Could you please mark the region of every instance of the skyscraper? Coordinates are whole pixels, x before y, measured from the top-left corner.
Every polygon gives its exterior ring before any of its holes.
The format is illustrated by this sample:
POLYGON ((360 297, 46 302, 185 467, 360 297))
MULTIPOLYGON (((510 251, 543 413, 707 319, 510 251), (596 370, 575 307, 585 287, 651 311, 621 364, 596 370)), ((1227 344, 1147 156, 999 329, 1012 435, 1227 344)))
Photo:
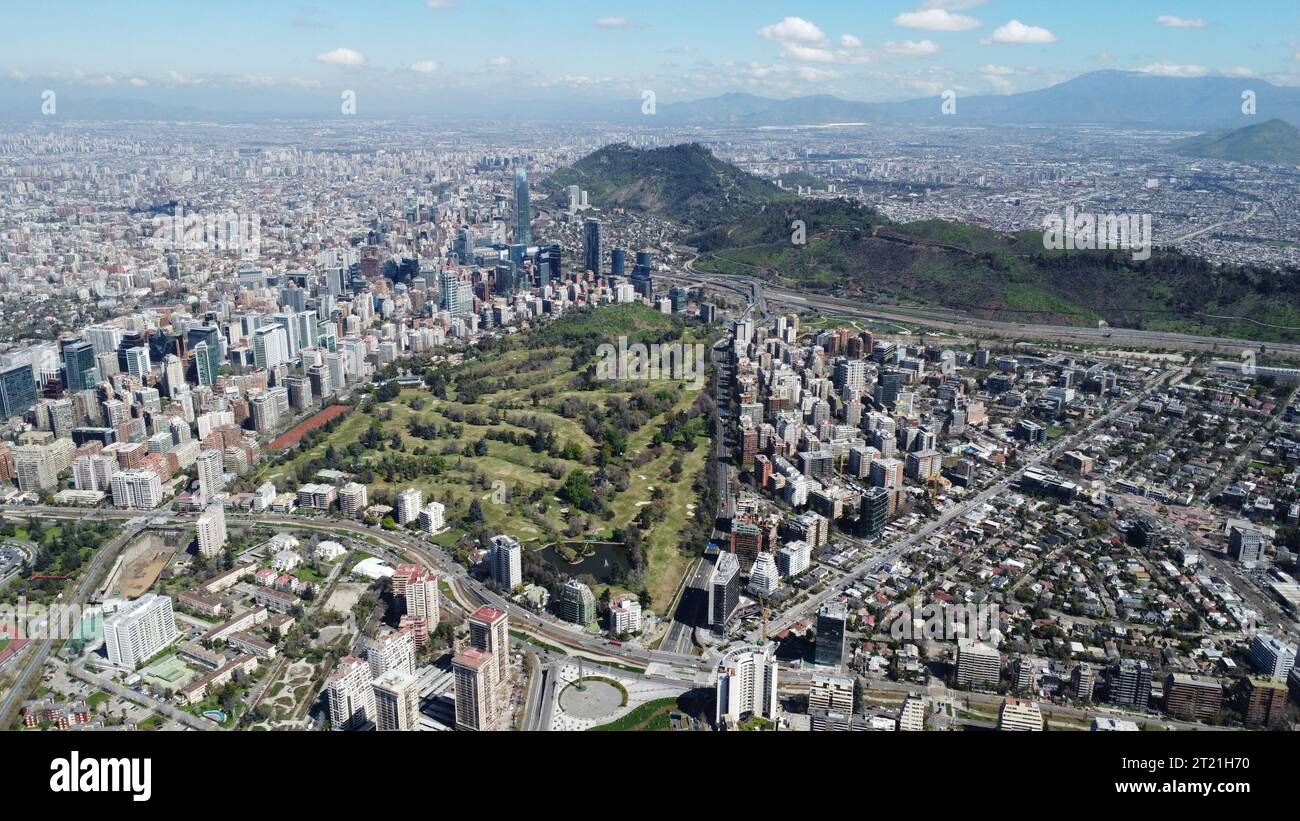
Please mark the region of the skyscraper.
POLYGON ((376 729, 380 731, 410 731, 418 729, 419 721, 419 679, 415 676, 397 669, 390 669, 374 680, 372 684, 375 706, 375 719, 376 729))
POLYGON ((456 726, 458 730, 487 731, 496 730, 498 725, 497 690, 497 664, 491 653, 486 653, 475 648, 469 648, 457 655, 452 662, 454 682, 456 726))
POLYGON ((841 666, 843 662, 846 642, 847 608, 843 602, 829 601, 820 608, 817 615, 816 626, 815 662, 820 665, 841 666))
POLYGON ((95 354, 94 347, 90 342, 76 341, 69 341, 63 348, 64 376, 64 383, 69 391, 76 392, 94 386, 94 377, 91 375, 95 369, 95 354))
POLYGON ((118 667, 133 668, 157 653, 173 640, 178 633, 175 622, 172 601, 170 597, 147 593, 120 609, 104 622, 104 632, 108 662, 118 667))
POLYGON ((528 177, 526 170, 522 168, 517 168, 515 176, 515 204, 516 216, 515 243, 526 247, 532 244, 528 177))
POLYGON ((488 606, 482 606, 470 616, 468 621, 470 646, 492 655, 496 661, 498 682, 510 680, 510 645, 508 617, 506 613, 488 606))
POLYGON ((708 618, 710 626, 719 631, 724 629, 734 613, 739 601, 740 579, 740 564, 735 554, 728 552, 722 552, 718 556, 709 584, 708 618))
POLYGON ((522 583, 522 548, 515 539, 504 535, 492 536, 489 557, 492 577, 505 591, 512 591, 522 583))
POLYGON ((725 655, 717 668, 715 721, 719 727, 727 723, 737 723, 750 716, 774 721, 777 716, 778 671, 772 644, 762 646, 743 646, 732 650, 725 655))
POLYGON ((601 271, 601 225, 600 221, 590 217, 585 223, 584 244, 584 264, 586 270, 598 275, 601 271))
POLYGON ((0 418, 5 420, 22 415, 36 404, 37 398, 36 386, 31 365, 19 364, 0 372, 0 418))

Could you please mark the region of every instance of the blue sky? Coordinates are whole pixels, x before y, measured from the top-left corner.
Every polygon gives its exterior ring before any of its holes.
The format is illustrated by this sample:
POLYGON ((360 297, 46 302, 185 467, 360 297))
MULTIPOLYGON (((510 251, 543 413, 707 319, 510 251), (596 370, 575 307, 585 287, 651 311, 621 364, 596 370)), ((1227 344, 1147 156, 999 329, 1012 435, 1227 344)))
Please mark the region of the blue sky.
POLYGON ((948 87, 970 94, 1032 90, 1102 67, 1184 75, 1229 73, 1300 86, 1300 4, 1292 0, 1253 0, 1231 4, 1201 0, 1091 0, 1085 4, 1037 0, 884 0, 777 2, 766 0, 564 0, 320 0, 313 4, 280 0, 227 0, 217 3, 140 0, 5 0, 0 31, 0 77, 9 82, 204 104, 264 96, 337 96, 341 87, 390 101, 413 97, 450 100, 568 97, 625 98, 652 88, 664 102, 738 90, 773 96, 830 93, 859 100, 887 100, 932 95, 948 87))

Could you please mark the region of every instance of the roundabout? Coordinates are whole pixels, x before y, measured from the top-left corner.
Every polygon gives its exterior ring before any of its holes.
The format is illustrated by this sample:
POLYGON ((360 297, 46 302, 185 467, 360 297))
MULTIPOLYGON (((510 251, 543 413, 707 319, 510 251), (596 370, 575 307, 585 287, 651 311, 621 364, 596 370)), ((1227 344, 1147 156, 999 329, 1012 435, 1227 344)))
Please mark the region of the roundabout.
POLYGON ((576 718, 591 721, 597 721, 611 718, 627 704, 628 696, 627 690, 618 682, 604 677, 588 676, 569 683, 562 691, 559 698, 560 707, 566 713, 576 718))

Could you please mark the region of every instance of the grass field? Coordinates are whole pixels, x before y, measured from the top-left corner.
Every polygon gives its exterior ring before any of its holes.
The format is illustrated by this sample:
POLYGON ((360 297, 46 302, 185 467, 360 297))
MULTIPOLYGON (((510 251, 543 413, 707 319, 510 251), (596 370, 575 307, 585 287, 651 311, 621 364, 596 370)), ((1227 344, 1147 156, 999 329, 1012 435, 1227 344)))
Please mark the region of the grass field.
POLYGON ((252 482, 272 481, 283 491, 325 465, 353 473, 368 486, 372 503, 392 504, 396 494, 412 486, 445 505, 448 530, 435 540, 448 549, 477 529, 512 535, 531 551, 562 540, 609 539, 637 523, 646 566, 633 578, 594 585, 594 593, 648 590, 653 603, 665 604, 672 598, 692 558, 694 548, 683 549, 697 502, 694 480, 704 469, 708 451, 707 423, 698 417, 685 423, 702 391, 690 380, 600 381, 586 373, 596 360, 597 342, 616 344, 621 335, 633 340, 697 339, 674 319, 640 306, 619 305, 573 315, 487 350, 476 352, 459 365, 430 366, 423 374, 435 387, 406 388, 354 410, 328 435, 282 462, 265 466, 252 482), (580 511, 560 490, 573 472, 587 474, 601 502, 601 511, 580 511))
POLYGON ((650 701, 638 706, 626 715, 610 723, 590 728, 590 731, 668 731, 670 726, 669 718, 671 713, 678 711, 677 700, 673 698, 664 698, 650 701))

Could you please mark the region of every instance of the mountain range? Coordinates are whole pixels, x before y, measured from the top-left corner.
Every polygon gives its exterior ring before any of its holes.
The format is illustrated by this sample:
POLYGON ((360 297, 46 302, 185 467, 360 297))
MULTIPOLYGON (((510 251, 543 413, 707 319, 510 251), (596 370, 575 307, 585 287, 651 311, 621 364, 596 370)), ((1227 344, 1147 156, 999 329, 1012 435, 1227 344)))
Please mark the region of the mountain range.
POLYGON ((662 105, 657 112, 669 125, 760 127, 862 123, 889 125, 944 122, 992 124, 1091 125, 1150 129, 1204 131, 1241 126, 1253 116, 1275 118, 1300 125, 1300 88, 1276 86, 1263 80, 1212 76, 1189 78, 1164 77, 1146 73, 1107 70, 1089 73, 1044 89, 1008 95, 957 97, 955 115, 944 115, 940 96, 901 102, 879 103, 855 102, 821 94, 780 100, 738 93, 703 100, 662 105), (1253 92, 1256 116, 1243 113, 1243 92, 1253 92))
MULTIPOLYGON (((567 97, 474 99, 453 93, 401 95, 368 95, 359 116, 383 118, 418 117, 458 123, 549 122, 692 127, 784 127, 860 123, 890 125, 953 122, 957 124, 1083 125, 1202 132, 1241 127, 1258 120, 1278 119, 1300 126, 1300 88, 1277 86, 1261 79, 1214 76, 1179 78, 1136 72, 1107 70, 1085 74, 1047 88, 1015 94, 958 96, 955 116, 943 115, 940 96, 897 102, 869 103, 822 95, 775 99, 742 93, 731 93, 700 100, 659 104, 653 119, 643 115, 641 97, 625 99, 567 97), (1243 93, 1253 92, 1256 115, 1243 114, 1243 93)), ((94 97, 84 89, 59 90, 59 119, 247 121, 309 119, 337 116, 339 99, 318 90, 263 89, 255 93, 154 88, 118 89, 112 97, 94 97)), ((0 77, 0 120, 30 120, 40 117, 40 83, 0 77)))

